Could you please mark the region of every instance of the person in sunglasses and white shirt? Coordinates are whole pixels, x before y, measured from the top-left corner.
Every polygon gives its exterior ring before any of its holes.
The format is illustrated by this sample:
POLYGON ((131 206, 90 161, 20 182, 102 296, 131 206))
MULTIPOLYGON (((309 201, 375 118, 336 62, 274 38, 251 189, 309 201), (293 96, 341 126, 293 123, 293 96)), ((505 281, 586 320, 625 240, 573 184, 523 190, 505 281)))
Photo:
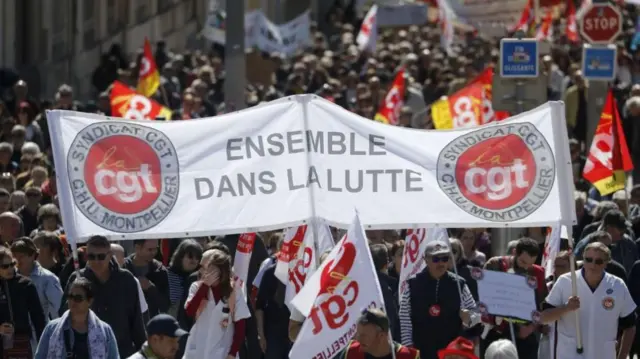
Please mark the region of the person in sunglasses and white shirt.
POLYGON ((606 272, 605 267, 611 259, 611 252, 607 246, 598 241, 587 245, 583 255, 583 268, 576 273, 577 287, 577 296, 573 296, 571 274, 567 273, 559 277, 543 304, 545 308, 541 314, 541 323, 549 324, 557 321, 557 346, 555 350, 556 357, 566 359, 627 359, 635 334, 635 312, 636 306, 623 280, 606 272), (577 352, 575 311, 580 317, 580 321, 583 349, 582 355, 577 352), (623 331, 620 341, 616 341, 619 328, 623 331))

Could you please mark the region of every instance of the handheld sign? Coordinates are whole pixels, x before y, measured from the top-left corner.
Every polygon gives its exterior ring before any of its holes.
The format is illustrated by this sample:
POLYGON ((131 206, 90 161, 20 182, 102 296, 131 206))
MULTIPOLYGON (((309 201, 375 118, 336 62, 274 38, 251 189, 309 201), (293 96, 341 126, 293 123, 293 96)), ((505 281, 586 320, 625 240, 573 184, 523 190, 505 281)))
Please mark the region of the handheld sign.
POLYGON ((510 318, 515 318, 533 322, 539 322, 540 314, 537 310, 535 298, 535 289, 537 285, 535 277, 526 277, 521 275, 473 268, 471 273, 473 278, 477 279, 479 296, 478 307, 481 313, 510 318))

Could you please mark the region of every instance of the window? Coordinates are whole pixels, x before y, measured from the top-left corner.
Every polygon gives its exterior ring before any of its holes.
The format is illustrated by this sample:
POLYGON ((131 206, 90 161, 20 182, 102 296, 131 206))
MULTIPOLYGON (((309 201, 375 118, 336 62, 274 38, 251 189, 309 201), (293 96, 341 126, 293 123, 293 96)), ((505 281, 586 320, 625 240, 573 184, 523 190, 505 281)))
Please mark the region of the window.
POLYGON ((110 34, 114 34, 124 29, 128 22, 129 16, 129 2, 126 0, 107 0, 107 29, 110 34))
POLYGON ((163 13, 169 11, 173 6, 174 5, 172 0, 157 0, 158 8, 158 13, 163 13))
POLYGON ((64 32, 65 24, 67 20, 67 13, 65 7, 60 5, 55 2, 50 2, 51 9, 50 13, 52 17, 52 32, 55 34, 59 33, 64 32))
POLYGON ((95 8, 94 1, 84 1, 81 3, 83 7, 83 18, 84 22, 93 20, 94 16, 95 8))
POLYGON ((196 0, 184 0, 183 10, 184 16, 184 22, 185 24, 192 20, 196 18, 196 9, 197 5, 196 4, 196 0))
POLYGON ((139 1, 135 2, 136 5, 134 11, 134 24, 139 24, 144 22, 150 17, 151 13, 150 5, 151 5, 149 0, 138 0, 139 1))
POLYGON ((169 11, 160 15, 161 22, 160 26, 161 28, 161 32, 163 36, 166 36, 173 32, 175 28, 175 18, 176 12, 174 11, 169 11))
POLYGON ((95 45, 97 41, 95 28, 91 27, 90 28, 86 28, 84 32, 83 33, 83 47, 85 51, 92 49, 95 45))
POLYGON ((44 61, 48 61, 49 57, 49 47, 48 38, 49 40, 48 30, 44 28, 41 28, 39 34, 39 42, 38 51, 37 53, 40 60, 44 62, 44 61))
POLYGON ((67 50, 67 47, 63 37, 53 38, 52 50, 51 55, 53 61, 61 60, 65 58, 67 50))

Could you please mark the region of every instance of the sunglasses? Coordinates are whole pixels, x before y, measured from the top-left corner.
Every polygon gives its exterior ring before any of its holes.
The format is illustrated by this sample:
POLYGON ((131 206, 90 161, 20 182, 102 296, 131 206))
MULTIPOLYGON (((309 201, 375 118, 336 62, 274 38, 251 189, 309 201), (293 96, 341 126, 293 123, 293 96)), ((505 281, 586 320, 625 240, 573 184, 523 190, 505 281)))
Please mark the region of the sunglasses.
POLYGON ((4 263, 0 264, 0 268, 4 269, 8 269, 14 267, 16 265, 16 261, 13 261, 9 263, 4 263))
POLYGON ((107 258, 107 254, 105 253, 101 253, 97 254, 93 253, 88 253, 87 256, 87 260, 90 261, 102 261, 106 259, 107 258))
POLYGON ((448 256, 434 256, 430 258, 433 263, 446 263, 449 261, 450 257, 448 256))
POLYGON ((85 299, 86 298, 82 295, 80 294, 70 294, 66 297, 68 297, 68 299, 74 302, 79 303, 83 302, 85 299))
POLYGON ((597 265, 601 265, 604 264, 605 261, 603 259, 599 258, 595 259, 590 257, 585 257, 584 260, 584 262, 589 263, 593 263, 597 265))

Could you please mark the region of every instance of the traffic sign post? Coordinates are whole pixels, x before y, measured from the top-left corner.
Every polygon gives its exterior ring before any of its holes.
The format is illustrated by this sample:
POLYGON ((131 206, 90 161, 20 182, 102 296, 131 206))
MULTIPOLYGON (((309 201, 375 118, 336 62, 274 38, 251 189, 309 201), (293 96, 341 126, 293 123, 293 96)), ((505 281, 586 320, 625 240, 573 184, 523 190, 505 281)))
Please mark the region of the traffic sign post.
POLYGON ((538 77, 539 71, 539 52, 538 41, 535 39, 519 39, 507 38, 500 41, 500 77, 505 78, 519 79, 526 78, 534 78, 538 77))
POLYGON ((584 14, 581 20, 580 32, 582 36, 588 43, 595 44, 612 44, 622 31, 622 15, 618 9, 614 5, 607 3, 596 3, 591 6, 584 14))
POLYGON ((617 48, 615 45, 601 46, 594 46, 586 44, 583 46, 582 63, 582 71, 585 79, 596 81, 612 81, 615 77, 617 62, 617 48))
MULTIPOLYGON (((524 33, 520 31, 516 38, 502 39, 500 45, 499 69, 495 71, 492 82, 492 106, 494 111, 508 111, 513 115, 532 109, 545 103, 547 99, 548 76, 540 68, 540 56, 548 54, 552 51, 548 42, 539 42, 535 39, 524 38, 524 33)), ((518 229, 510 228, 492 228, 492 249, 499 252, 494 254, 505 254, 508 242, 520 236, 518 229)))

